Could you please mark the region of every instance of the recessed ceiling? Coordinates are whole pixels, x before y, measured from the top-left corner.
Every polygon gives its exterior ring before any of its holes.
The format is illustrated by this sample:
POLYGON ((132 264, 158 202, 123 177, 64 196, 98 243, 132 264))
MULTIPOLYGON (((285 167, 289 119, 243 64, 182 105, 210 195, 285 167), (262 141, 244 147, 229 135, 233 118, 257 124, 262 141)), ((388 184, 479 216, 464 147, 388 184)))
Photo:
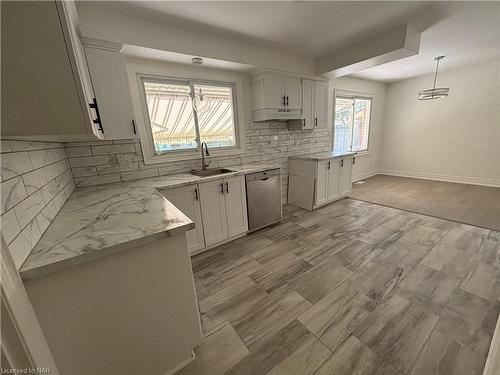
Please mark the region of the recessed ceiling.
POLYGON ((458 2, 442 1, 420 2, 416 1, 358 2, 354 1, 336 2, 280 2, 262 1, 258 2, 222 1, 201 2, 181 1, 128 1, 115 3, 117 8, 124 9, 138 17, 151 17, 195 31, 281 50, 312 59, 316 59, 400 25, 410 24, 422 33, 421 49, 418 55, 356 73, 358 77, 383 81, 393 81, 433 72, 434 67, 433 56, 440 54, 450 55, 443 65, 443 69, 475 63, 500 55, 500 2, 458 2))

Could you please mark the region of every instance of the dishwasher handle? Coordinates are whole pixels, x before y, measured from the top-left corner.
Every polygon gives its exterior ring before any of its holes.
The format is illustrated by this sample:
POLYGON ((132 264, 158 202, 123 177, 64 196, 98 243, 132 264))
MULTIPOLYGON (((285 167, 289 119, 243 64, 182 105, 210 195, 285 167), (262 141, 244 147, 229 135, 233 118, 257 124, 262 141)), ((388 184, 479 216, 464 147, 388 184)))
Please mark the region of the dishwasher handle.
POLYGON ((273 170, 268 170, 261 172, 254 173, 248 174, 245 177, 246 182, 249 182, 259 180, 265 181, 266 180, 275 177, 280 177, 280 169, 271 169, 273 170))

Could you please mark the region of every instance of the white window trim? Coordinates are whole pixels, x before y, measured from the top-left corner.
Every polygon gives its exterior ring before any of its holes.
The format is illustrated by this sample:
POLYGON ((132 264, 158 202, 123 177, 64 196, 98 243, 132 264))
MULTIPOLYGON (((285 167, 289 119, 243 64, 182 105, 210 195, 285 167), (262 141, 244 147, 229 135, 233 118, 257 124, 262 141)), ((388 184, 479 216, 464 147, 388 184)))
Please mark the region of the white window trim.
POLYGON ((160 154, 156 154, 151 133, 146 98, 142 79, 177 81, 200 81, 211 84, 222 84, 233 87, 233 105, 236 140, 236 146, 228 148, 216 148, 210 149, 210 157, 219 157, 241 155, 245 153, 245 148, 243 110, 243 85, 241 77, 235 73, 206 70, 200 70, 194 79, 194 71, 192 66, 181 66, 172 64, 144 61, 128 62, 127 67, 133 101, 134 110, 136 114, 137 124, 145 164, 153 164, 176 161, 195 160, 200 158, 200 150, 181 150, 160 154))
POLYGON ((357 156, 363 156, 371 154, 370 150, 370 146, 372 134, 372 128, 373 112, 375 97, 373 94, 358 92, 350 91, 339 89, 333 89, 333 105, 332 128, 332 146, 331 151, 334 152, 335 138, 335 127, 336 105, 336 97, 354 98, 367 99, 371 100, 370 112, 368 132, 368 140, 366 149, 357 151, 356 150, 357 156))

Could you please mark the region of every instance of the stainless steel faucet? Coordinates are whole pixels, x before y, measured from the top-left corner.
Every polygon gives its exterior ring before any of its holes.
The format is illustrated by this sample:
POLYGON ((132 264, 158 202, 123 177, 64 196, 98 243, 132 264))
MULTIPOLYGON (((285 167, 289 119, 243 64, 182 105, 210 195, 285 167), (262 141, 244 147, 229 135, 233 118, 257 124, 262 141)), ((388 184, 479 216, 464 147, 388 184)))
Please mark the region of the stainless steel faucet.
POLYGON ((202 166, 202 170, 207 170, 208 166, 209 166, 210 162, 205 163, 205 156, 210 156, 207 144, 205 143, 207 142, 202 142, 201 145, 201 152, 202 166), (204 146, 205 148, 205 154, 204 151, 204 146))

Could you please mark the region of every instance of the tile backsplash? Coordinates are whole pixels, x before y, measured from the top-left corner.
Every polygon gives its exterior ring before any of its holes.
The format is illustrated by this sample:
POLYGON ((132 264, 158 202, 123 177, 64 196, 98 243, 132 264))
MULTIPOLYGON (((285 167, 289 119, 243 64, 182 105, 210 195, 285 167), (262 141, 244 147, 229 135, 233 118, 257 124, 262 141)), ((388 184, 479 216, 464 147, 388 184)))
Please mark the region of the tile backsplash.
MULTIPOLYGON (((121 181, 125 181, 184 172, 200 167, 199 159, 161 163, 148 165, 144 164, 139 140, 130 140, 64 143, 66 151, 77 188, 81 187, 121 181), (120 159, 129 161, 125 164, 119 163, 120 159)), ((246 153, 242 155, 227 157, 208 157, 211 162, 210 167, 228 167, 245 163, 262 162, 282 165, 283 173, 282 180, 283 202, 287 201, 288 174, 289 168, 289 156, 322 152, 331 150, 332 131, 328 129, 306 130, 289 130, 287 123, 255 123, 247 122, 245 128, 246 153)))
POLYGON ((15 264, 19 268, 60 209, 69 197, 75 188, 64 145, 56 142, 34 142, 1 140, 0 171, 1 204, 0 209, 1 231, 4 238, 7 243, 15 264))

